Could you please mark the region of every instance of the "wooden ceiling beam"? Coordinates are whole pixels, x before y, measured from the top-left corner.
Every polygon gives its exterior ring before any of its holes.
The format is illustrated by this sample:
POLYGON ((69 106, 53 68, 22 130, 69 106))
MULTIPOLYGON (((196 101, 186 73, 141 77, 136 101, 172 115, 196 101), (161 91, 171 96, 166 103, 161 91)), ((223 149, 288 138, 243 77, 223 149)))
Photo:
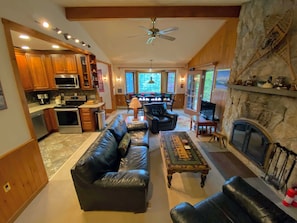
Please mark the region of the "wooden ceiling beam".
POLYGON ((112 18, 154 18, 152 17, 161 18, 191 17, 216 18, 235 18, 239 17, 241 6, 133 6, 131 7, 65 7, 66 19, 73 21, 84 21, 101 19, 112 18))

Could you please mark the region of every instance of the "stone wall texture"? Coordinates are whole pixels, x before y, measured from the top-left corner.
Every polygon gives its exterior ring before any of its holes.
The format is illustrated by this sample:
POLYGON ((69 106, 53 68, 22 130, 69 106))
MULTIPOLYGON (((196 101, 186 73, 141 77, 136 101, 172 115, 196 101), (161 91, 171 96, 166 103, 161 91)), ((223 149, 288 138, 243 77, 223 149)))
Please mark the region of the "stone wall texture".
MULTIPOLYGON (((235 51, 235 58, 232 65, 231 73, 229 83, 231 84, 240 80, 244 81, 255 75, 258 81, 266 81, 272 76, 272 83, 278 76, 282 76, 286 77, 287 82, 290 83, 294 80, 297 72, 297 0, 252 0, 246 3, 242 7, 237 31, 238 33, 237 43, 235 51), (268 18, 272 19, 277 15, 282 15, 289 9, 293 10, 294 15, 292 24, 286 37, 289 41, 291 69, 288 63, 277 55, 273 53, 258 60, 242 72, 242 70, 259 47, 265 36, 266 32, 264 23, 268 18)), ((229 88, 228 93, 223 122, 223 132, 230 138, 231 131, 233 126, 233 121, 240 118, 247 118, 257 122, 265 128, 275 142, 279 142, 280 144, 297 153, 297 98, 284 96, 265 94, 238 90, 229 88)), ((297 183, 296 171, 294 171, 293 180, 297 183)))

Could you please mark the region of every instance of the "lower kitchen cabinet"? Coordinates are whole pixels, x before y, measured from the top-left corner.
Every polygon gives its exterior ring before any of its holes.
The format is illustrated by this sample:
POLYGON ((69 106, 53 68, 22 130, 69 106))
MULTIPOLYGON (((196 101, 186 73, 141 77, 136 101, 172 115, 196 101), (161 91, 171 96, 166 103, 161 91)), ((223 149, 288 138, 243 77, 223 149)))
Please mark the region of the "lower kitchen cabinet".
POLYGON ((95 131, 96 129, 96 123, 97 125, 95 113, 98 111, 98 108, 80 108, 80 115, 82 127, 83 131, 95 131))
POLYGON ((46 125, 49 132, 54 132, 58 131, 58 126, 56 118, 55 112, 53 108, 48 108, 50 109, 45 109, 44 112, 44 116, 46 125))

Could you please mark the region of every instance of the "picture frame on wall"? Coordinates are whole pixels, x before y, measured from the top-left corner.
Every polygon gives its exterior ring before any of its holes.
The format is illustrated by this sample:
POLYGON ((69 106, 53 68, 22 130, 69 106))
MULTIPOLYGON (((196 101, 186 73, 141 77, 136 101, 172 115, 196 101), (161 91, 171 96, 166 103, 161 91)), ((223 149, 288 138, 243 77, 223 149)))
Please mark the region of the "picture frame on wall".
POLYGON ((0 110, 7 109, 6 101, 4 95, 2 88, 1 81, 0 84, 0 110))
POLYGON ((220 90, 227 90, 228 86, 227 86, 230 75, 230 71, 232 70, 229 69, 218 69, 216 75, 215 89, 220 90))

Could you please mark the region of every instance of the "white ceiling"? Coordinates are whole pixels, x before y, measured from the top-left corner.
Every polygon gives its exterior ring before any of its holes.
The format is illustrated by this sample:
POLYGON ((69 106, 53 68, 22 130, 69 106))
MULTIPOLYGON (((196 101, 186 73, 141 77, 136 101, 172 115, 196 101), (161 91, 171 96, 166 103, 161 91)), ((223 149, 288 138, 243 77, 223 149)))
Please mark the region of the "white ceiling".
MULTIPOLYGON (((148 38, 146 31, 143 27, 151 28, 152 24, 150 18, 142 18, 128 19, 105 19, 90 21, 79 21, 80 24, 106 54, 114 65, 139 65, 150 64, 151 59, 155 65, 186 65, 191 59, 209 40, 223 24, 225 20, 221 19, 199 18, 157 18, 155 26, 160 30, 171 27, 178 27, 178 30, 166 34, 177 38, 173 41, 157 38, 151 45, 145 44, 148 38)), ((249 0, 111 0, 50 0, 63 7, 102 6, 190 6, 208 5, 211 6, 223 6, 240 5, 249 0)))

